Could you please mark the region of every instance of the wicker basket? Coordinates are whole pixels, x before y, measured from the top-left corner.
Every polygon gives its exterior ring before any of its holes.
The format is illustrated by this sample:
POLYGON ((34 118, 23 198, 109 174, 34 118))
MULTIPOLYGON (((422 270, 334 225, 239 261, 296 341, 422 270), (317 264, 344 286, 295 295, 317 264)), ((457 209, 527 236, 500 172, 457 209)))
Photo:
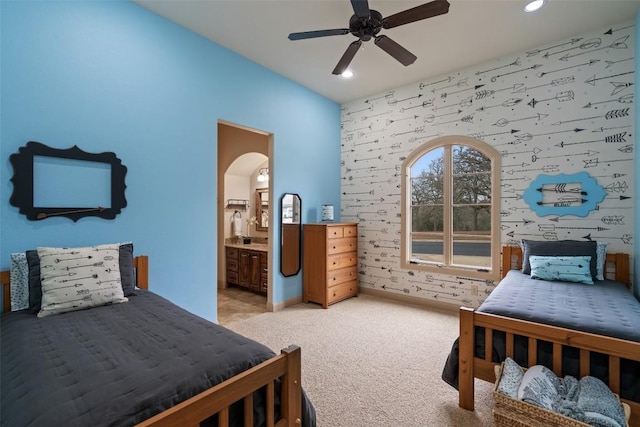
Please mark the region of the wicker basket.
MULTIPOLYGON (((590 425, 528 403, 520 400, 514 399, 504 394, 496 391, 501 378, 502 370, 502 366, 496 366, 496 382, 493 390, 494 404, 493 414, 496 427, 591 427, 590 425)), ((628 422, 630 415, 630 406, 624 403, 620 403, 623 407, 628 427, 628 422)))

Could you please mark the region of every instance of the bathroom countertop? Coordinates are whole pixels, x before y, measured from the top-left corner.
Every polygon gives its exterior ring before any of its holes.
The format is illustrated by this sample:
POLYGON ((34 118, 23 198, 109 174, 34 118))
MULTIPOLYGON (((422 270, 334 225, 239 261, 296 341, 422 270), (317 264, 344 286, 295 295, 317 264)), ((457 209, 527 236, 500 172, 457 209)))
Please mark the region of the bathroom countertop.
POLYGON ((268 246, 267 244, 257 243, 253 243, 253 242, 249 244, 235 243, 225 243, 225 247, 230 247, 242 249, 248 249, 252 250, 268 252, 268 246))

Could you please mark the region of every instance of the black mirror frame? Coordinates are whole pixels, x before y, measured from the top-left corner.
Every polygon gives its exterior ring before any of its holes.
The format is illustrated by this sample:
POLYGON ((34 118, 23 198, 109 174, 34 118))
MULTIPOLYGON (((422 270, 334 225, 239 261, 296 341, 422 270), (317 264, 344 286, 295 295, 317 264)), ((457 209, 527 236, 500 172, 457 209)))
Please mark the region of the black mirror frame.
POLYGON ((302 264, 302 204, 301 197, 296 193, 283 193, 280 199, 280 269, 280 273, 285 277, 295 276, 300 272, 302 264), (299 220, 296 224, 298 225, 298 240, 297 238, 298 247, 297 254, 298 252, 297 269, 292 273, 283 271, 285 270, 284 243, 285 238, 284 233, 283 210, 283 206, 284 198, 289 195, 298 198, 300 212, 299 213, 299 220))
POLYGON ((10 198, 10 204, 19 208, 19 212, 25 215, 30 220, 40 220, 55 216, 63 216, 76 221, 83 217, 90 216, 96 216, 106 219, 114 219, 127 204, 125 196, 125 177, 127 169, 116 156, 114 152, 88 153, 75 146, 68 149, 55 149, 35 141, 30 141, 24 146, 19 148, 18 153, 11 154, 10 159, 15 174, 11 179, 13 186, 13 192, 10 198), (107 208, 94 206, 88 207, 40 207, 34 206, 34 184, 33 180, 34 156, 43 156, 104 163, 111 165, 111 206, 107 208))

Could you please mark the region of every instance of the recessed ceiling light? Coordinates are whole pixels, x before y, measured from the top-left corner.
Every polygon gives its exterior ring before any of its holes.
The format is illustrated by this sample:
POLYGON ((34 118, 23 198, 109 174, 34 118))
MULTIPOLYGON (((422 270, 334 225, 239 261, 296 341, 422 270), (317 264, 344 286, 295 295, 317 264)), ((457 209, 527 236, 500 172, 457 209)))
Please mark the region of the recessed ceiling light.
POLYGON ((345 70, 341 75, 342 77, 347 78, 351 78, 353 76, 353 72, 350 70, 345 70))
POLYGON ((525 12, 533 12, 538 10, 545 4, 545 0, 535 0, 530 2, 524 7, 525 12))

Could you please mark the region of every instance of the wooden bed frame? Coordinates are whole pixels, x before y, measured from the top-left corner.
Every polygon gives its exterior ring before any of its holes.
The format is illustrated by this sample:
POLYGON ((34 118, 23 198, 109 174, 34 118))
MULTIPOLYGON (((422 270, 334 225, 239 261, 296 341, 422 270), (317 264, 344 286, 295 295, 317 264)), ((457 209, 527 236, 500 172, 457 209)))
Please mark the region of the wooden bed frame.
MULTIPOLYGON (((497 363, 491 361, 492 351, 485 351, 485 358, 475 357, 475 327, 485 328, 485 349, 491 349, 493 345, 493 331, 501 331, 506 333, 506 356, 514 357, 514 336, 518 335, 528 337, 528 366, 536 365, 537 345, 538 340, 553 343, 553 371, 560 376, 562 372, 562 346, 571 346, 579 349, 580 378, 590 374, 590 350, 609 355, 609 386, 614 393, 620 393, 620 359, 640 360, 640 343, 588 333, 485 313, 480 313, 471 308, 460 307, 459 369, 459 407, 470 410, 474 410, 474 378, 495 382, 494 367, 497 363)), ((606 267, 607 275, 611 275, 610 267, 615 266, 614 278, 629 286, 629 259, 628 254, 607 254, 606 259, 607 263, 606 267)), ((503 247, 502 273, 503 277, 512 269, 514 257, 516 261, 516 269, 522 265, 522 250, 518 247, 503 247)), ((622 399, 631 407, 630 427, 640 426, 640 403, 622 399)))
MULTIPOLYGON (((282 350, 280 354, 205 391, 137 425, 137 427, 171 427, 175 426, 196 427, 204 420, 216 414, 218 415, 218 426, 227 427, 229 422, 229 408, 235 402, 243 400, 245 426, 253 426, 253 392, 266 386, 266 426, 271 427, 300 427, 302 418, 301 359, 301 349, 295 345, 282 350), (281 419, 275 420, 275 382, 278 377, 281 381, 281 419)), ((139 288, 148 289, 148 256, 138 256, 133 259, 136 272, 136 284, 139 288)), ((0 283, 3 287, 3 312, 10 312, 10 271, 1 271, 0 276, 0 283)))

